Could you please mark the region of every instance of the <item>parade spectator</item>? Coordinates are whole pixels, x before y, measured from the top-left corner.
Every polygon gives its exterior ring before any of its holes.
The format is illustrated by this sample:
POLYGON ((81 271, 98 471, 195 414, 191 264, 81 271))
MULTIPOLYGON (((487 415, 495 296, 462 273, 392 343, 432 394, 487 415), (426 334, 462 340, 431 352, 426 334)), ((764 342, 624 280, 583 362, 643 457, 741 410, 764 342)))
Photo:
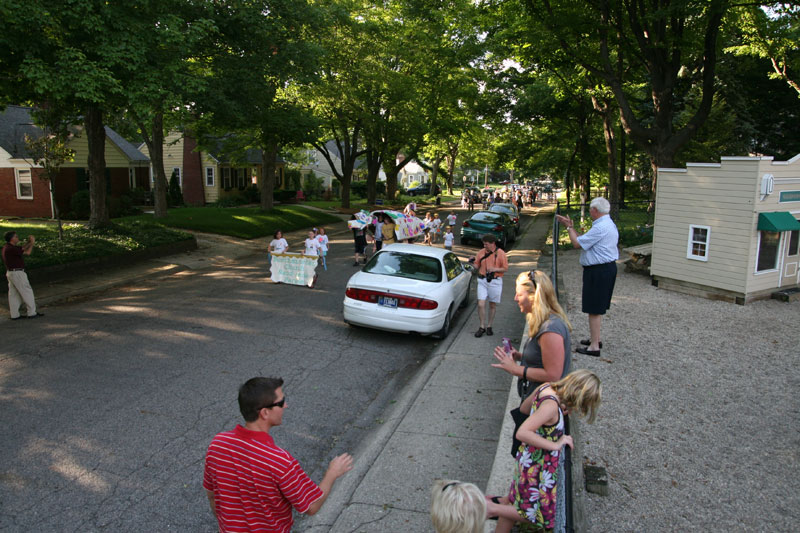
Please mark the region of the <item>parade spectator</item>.
POLYGON ((601 353, 601 333, 603 316, 610 307, 617 271, 616 261, 619 257, 618 244, 619 236, 617 228, 609 216, 610 204, 605 198, 599 197, 591 200, 589 212, 593 226, 583 235, 578 234, 571 219, 561 215, 556 215, 559 222, 567 227, 568 234, 574 248, 581 248, 580 263, 583 267, 582 311, 588 315, 590 338, 582 341, 576 351, 582 354, 599 357, 601 353))
POLYGON ((270 433, 271 428, 281 425, 285 410, 288 406, 282 388, 283 380, 279 378, 256 377, 249 380, 240 387, 238 395, 239 409, 245 421, 245 426, 237 425, 233 430, 217 434, 209 445, 206 457, 203 485, 206 490, 211 509, 217 519, 220 532, 253 531, 290 532, 293 523, 292 508, 301 513, 312 515, 318 512, 330 493, 335 481, 352 468, 352 457, 348 454, 339 455, 332 460, 319 486, 310 479, 293 456, 276 445, 270 433))
POLYGON ((25 271, 24 256, 31 254, 35 244, 35 238, 32 234, 27 237, 24 245, 19 245, 20 239, 15 231, 7 231, 4 236, 6 242, 2 250, 2 260, 5 265, 8 288, 8 297, 11 321, 22 318, 20 311, 21 304, 25 303, 27 318, 37 318, 45 315, 37 312, 34 294, 25 271))
POLYGON ((476 485, 453 480, 436 480, 431 491, 431 519, 436 533, 482 533, 484 529, 484 523, 486 519, 486 500, 482 492, 476 485))
POLYGON ((490 336, 494 334, 492 327, 497 305, 501 301, 502 285, 502 277, 509 267, 505 252, 497 246, 495 237, 489 233, 482 238, 484 246, 469 262, 475 263, 478 269, 478 280, 477 289, 478 311, 480 323, 480 327, 475 333, 475 337, 480 337, 486 334, 490 336), (488 299, 489 307, 487 314, 486 305, 488 299))
POLYGON ((549 276, 540 270, 520 273, 516 281, 516 290, 514 299, 518 304, 520 310, 526 317, 529 339, 521 353, 512 347, 508 353, 502 345, 495 348, 494 355, 498 361, 491 366, 504 370, 513 376, 517 376, 521 383, 520 389, 523 393, 521 412, 526 413, 530 411, 531 392, 543 383, 559 380, 568 374, 571 364, 571 326, 567 317, 559 303, 549 276))
POLYGON ((530 415, 518 430, 516 436, 521 442, 518 452, 512 484, 506 497, 487 497, 487 515, 499 518, 495 533, 509 533, 515 523, 529 523, 546 531, 554 528, 556 516, 559 454, 564 446, 573 447, 573 438, 565 433, 564 415, 573 414, 587 418, 587 423, 593 423, 601 400, 602 390, 599 378, 589 370, 581 369, 568 375, 559 382, 542 384, 534 393, 530 415))
POLYGON ((452 227, 448 226, 444 235, 444 248, 448 250, 452 250, 454 241, 454 235, 452 231, 452 227))

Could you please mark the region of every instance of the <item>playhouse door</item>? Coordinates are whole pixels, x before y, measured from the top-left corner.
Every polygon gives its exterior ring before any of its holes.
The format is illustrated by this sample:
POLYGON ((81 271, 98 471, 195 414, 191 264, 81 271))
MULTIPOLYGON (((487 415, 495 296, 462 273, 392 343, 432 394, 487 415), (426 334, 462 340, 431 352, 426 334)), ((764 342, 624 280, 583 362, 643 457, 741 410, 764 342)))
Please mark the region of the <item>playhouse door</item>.
POLYGON ((800 284, 800 230, 785 232, 785 244, 784 248, 785 252, 783 263, 784 264, 780 286, 785 287, 793 285, 800 284))

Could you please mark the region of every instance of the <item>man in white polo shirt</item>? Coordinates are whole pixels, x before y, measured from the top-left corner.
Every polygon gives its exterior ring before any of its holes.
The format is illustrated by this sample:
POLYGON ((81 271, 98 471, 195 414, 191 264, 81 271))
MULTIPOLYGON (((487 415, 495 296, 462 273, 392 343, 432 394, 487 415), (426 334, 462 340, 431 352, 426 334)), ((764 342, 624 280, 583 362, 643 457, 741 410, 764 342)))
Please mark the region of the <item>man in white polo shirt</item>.
POLYGON ((605 198, 599 197, 591 200, 589 213, 593 222, 591 229, 582 235, 578 234, 571 219, 560 215, 556 215, 559 222, 567 227, 569 236, 574 248, 581 248, 580 262, 583 268, 582 311, 588 314, 589 319, 590 339, 579 341, 583 345, 575 350, 582 354, 599 357, 602 344, 601 335, 602 317, 609 308, 613 292, 617 272, 616 261, 619 257, 618 244, 619 237, 617 227, 609 216, 610 204, 605 198))

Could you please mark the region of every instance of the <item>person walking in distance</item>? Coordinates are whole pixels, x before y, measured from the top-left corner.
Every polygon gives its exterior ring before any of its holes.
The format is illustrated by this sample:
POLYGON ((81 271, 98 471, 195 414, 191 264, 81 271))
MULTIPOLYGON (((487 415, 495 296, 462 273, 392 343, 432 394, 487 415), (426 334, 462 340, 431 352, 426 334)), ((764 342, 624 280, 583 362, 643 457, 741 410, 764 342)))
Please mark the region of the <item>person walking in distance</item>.
POLYGON ((496 305, 501 302, 502 284, 502 278, 508 267, 508 262, 505 252, 497 246, 495 236, 488 234, 482 238, 484 248, 468 261, 478 266, 478 282, 477 289, 478 311, 480 323, 480 327, 475 333, 475 337, 481 337, 485 334, 491 336, 493 332, 492 326, 496 311, 496 305), (489 307, 487 314, 486 305, 488 299, 489 307))
POLYGON ((217 520, 220 532, 269 531, 279 533, 290 533, 293 522, 292 509, 308 515, 316 514, 331 492, 334 482, 352 468, 353 458, 348 454, 339 455, 331 461, 319 486, 310 479, 298 462, 289 452, 277 446, 270 433, 273 428, 282 424, 283 415, 288 407, 281 378, 256 377, 249 380, 240 387, 238 395, 239 409, 245 421, 244 426, 238 424, 233 430, 217 434, 209 445, 206 456, 203 483, 212 510, 217 520))
POLYGON ((44 315, 37 312, 34 295, 24 268, 24 255, 30 255, 34 247, 35 239, 34 235, 29 235, 23 245, 19 245, 20 241, 15 231, 7 231, 4 236, 6 243, 2 250, 2 259, 7 270, 6 275, 8 283, 8 295, 10 314, 12 321, 22 318, 20 311, 21 303, 25 304, 27 312, 27 318, 36 318, 44 315))
POLYGON ((559 222, 567 227, 569 236, 574 248, 581 248, 580 263, 583 267, 582 311, 588 315, 590 338, 579 342, 583 345, 575 350, 582 354, 599 357, 602 345, 601 338, 602 317, 610 307, 617 271, 616 260, 620 257, 617 245, 619 240, 618 229, 608 214, 610 210, 610 204, 605 198, 599 197, 591 200, 589 212, 593 226, 583 235, 578 234, 571 219, 561 215, 556 215, 559 222))

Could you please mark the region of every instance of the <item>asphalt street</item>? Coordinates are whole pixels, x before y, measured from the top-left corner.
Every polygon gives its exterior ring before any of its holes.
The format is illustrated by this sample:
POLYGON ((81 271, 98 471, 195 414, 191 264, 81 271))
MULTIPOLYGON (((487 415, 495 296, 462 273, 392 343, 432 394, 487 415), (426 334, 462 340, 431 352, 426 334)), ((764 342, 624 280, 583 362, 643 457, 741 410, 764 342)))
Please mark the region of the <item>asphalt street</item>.
MULTIPOLYGON (((341 307, 345 283, 356 268, 352 266, 352 237, 342 231, 333 234, 327 272, 320 269, 316 289, 270 283, 265 254, 258 253, 234 260, 211 256, 200 266, 71 302, 46 307, 43 320, 3 323, 4 346, 0 354, 0 531, 214 531, 216 527, 201 486, 204 451, 214 434, 241 422, 235 398, 238 386, 253 375, 283 376, 288 400, 284 425, 273 432, 278 444, 291 451, 316 481, 320 479, 330 457, 355 448, 381 426, 381 415, 439 343, 433 339, 349 327, 341 321, 341 307)), ((479 248, 456 245, 456 251, 465 259, 479 248)), ((294 251, 301 243, 290 241, 294 251)))

